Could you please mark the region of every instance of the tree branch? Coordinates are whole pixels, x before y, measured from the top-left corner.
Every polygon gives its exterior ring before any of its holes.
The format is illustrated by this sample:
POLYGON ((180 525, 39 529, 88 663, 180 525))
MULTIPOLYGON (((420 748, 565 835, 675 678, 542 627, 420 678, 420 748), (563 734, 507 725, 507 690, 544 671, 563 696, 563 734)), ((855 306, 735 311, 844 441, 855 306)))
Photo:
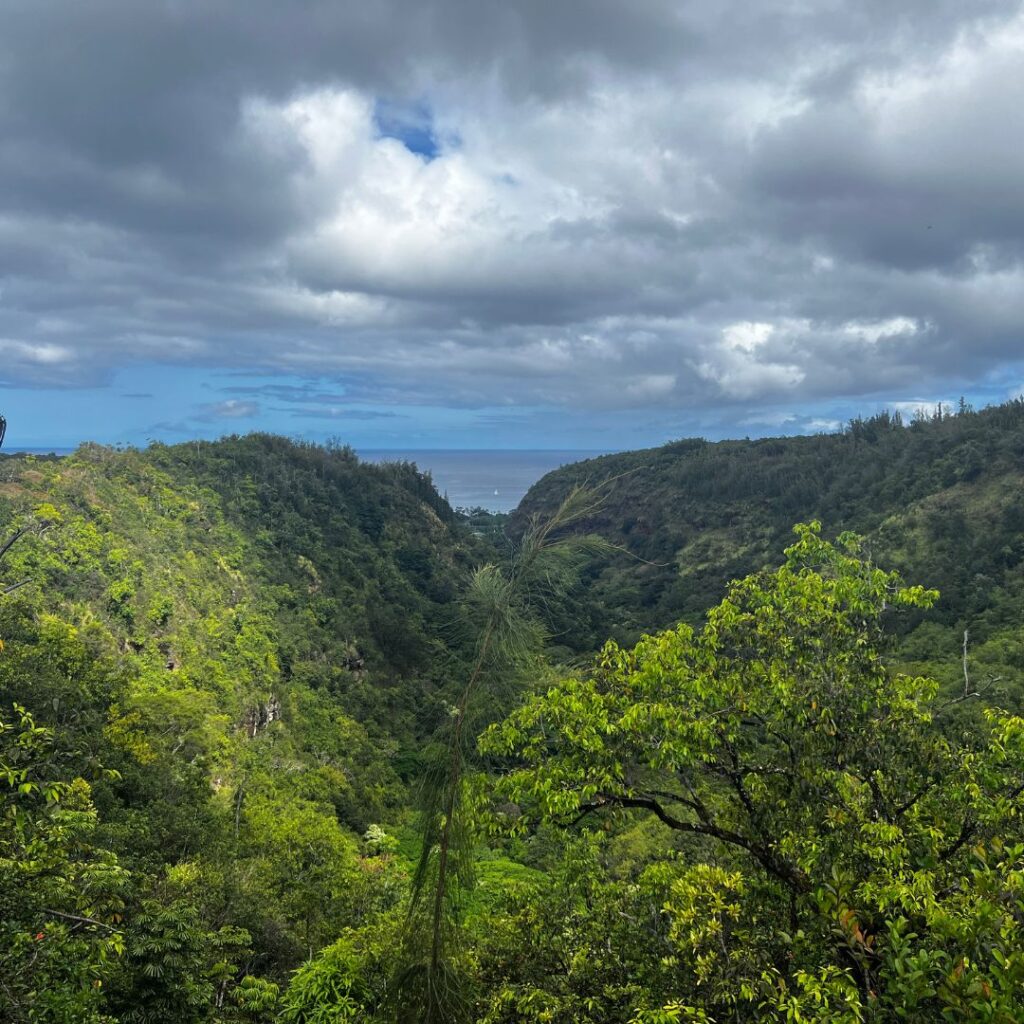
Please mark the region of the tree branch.
POLYGON ((768 848, 757 844, 739 833, 721 827, 709 820, 694 822, 684 821, 669 813, 659 801, 649 796, 631 796, 612 794, 602 794, 588 806, 582 816, 605 805, 610 805, 648 810, 667 826, 677 831, 714 838, 733 846, 743 849, 754 857, 768 873, 797 891, 807 891, 809 884, 803 873, 796 867, 776 855, 768 848))
POLYGON ((48 915, 77 923, 89 925, 102 928, 112 932, 119 931, 116 927, 93 918, 70 914, 47 908, 42 908, 42 912, 48 915))
POLYGON ((958 837, 948 846, 938 854, 939 860, 943 862, 952 858, 966 843, 973 835, 977 827, 977 823, 968 812, 965 817, 958 837))
POLYGON ((19 539, 30 531, 32 524, 19 528, 0 548, 0 561, 19 539))

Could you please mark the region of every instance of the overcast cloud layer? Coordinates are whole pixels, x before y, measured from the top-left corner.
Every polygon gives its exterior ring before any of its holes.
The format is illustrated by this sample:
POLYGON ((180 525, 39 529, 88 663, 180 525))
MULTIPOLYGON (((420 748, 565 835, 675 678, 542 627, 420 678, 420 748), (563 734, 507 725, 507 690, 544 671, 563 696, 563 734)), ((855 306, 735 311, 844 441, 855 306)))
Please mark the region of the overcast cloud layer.
POLYGON ((690 0, 546 0, 293 1, 3 0, 0 16, 0 383, 6 390, 99 388, 146 367, 192 367, 209 385, 172 425, 137 416, 137 432, 253 428, 270 409, 322 434, 427 409, 467 410, 484 438, 504 407, 553 424, 620 422, 652 440, 711 423, 828 427, 812 411, 972 394, 1007 398, 1024 379, 1024 9, 1006 0, 690 0))

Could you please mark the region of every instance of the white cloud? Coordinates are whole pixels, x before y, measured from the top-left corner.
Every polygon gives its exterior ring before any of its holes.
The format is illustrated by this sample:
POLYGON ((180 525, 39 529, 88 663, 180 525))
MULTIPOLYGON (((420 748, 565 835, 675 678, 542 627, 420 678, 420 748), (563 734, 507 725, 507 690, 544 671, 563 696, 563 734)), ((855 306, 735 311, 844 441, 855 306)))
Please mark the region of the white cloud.
POLYGON ((201 420, 250 419, 258 416, 261 410, 258 402, 249 400, 229 399, 223 401, 201 405, 198 410, 196 418, 201 420))
POLYGON ((747 321, 728 325, 722 331, 722 338, 725 347, 731 350, 751 354, 764 344, 771 337, 775 330, 774 326, 769 323, 751 322, 747 321))
POLYGON ((78 42, 65 67, 37 60, 50 20, 25 6, 0 39, 2 163, 0 167, 0 335, 5 383, 92 385, 131 363, 154 362, 340 377, 356 383, 369 403, 653 410, 741 405, 747 411, 834 398, 952 391, 1018 359, 1024 320, 1023 75, 1021 6, 1000 0, 907 0, 907 4, 741 5, 731 0, 596 6, 588 19, 569 17, 560 6, 442 0, 364 5, 319 0, 283 34, 278 13, 263 0, 214 16, 201 6, 138 15, 129 0, 112 0, 99 12, 54 0, 78 42), (438 147, 429 158, 380 133, 380 105, 409 110, 438 147), (194 54, 187 84, 181 72, 184 45, 194 54))
POLYGON ((909 317, 898 316, 875 322, 854 322, 843 325, 843 331, 850 336, 875 345, 881 340, 906 335, 916 334, 920 328, 917 320, 909 317))
POLYGON ((805 330, 808 325, 797 321, 783 321, 778 325, 766 322, 743 321, 729 324, 722 328, 718 343, 709 349, 697 367, 698 374, 705 380, 717 384, 723 396, 732 399, 746 399, 755 396, 790 391, 802 383, 806 375, 804 369, 796 363, 779 358, 772 353, 770 343, 775 339, 783 340, 805 330))
POLYGON ((744 399, 775 395, 780 392, 792 391, 803 381, 805 374, 802 368, 794 364, 762 363, 744 360, 738 360, 725 364, 701 363, 698 371, 705 379, 718 385, 723 396, 730 399, 744 399))
POLYGON ((829 418, 811 418, 804 423, 805 431, 831 433, 837 431, 841 428, 842 424, 840 420, 829 418))
POLYGON ((675 389, 677 381, 676 374, 649 374, 628 381, 625 386, 626 393, 631 397, 637 399, 663 398, 671 394, 675 389))
POLYGON ((955 400, 938 398, 936 399, 918 399, 902 400, 888 403, 889 407, 909 418, 923 415, 930 416, 934 414, 940 406, 947 413, 954 411, 957 407, 955 400))
POLYGON ((74 353, 69 347, 46 342, 28 342, 10 339, 0 339, 0 353, 13 360, 22 361, 43 366, 52 366, 73 361, 74 353))

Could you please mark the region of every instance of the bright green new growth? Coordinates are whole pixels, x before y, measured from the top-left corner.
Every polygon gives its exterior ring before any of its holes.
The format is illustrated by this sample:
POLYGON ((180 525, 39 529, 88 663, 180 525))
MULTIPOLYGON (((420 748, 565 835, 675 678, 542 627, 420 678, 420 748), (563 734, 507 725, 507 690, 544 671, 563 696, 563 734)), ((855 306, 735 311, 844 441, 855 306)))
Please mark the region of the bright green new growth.
POLYGON ((591 538, 567 535, 563 531, 591 515, 599 505, 597 495, 587 487, 576 487, 548 519, 532 521, 507 569, 488 564, 474 572, 463 606, 463 619, 475 635, 475 655, 464 687, 451 715, 445 747, 422 783, 422 851, 414 874, 402 961, 395 978, 394 1008, 398 1020, 412 1024, 455 1024, 469 1019, 468 981, 460 961, 458 944, 465 899, 473 884, 473 814, 466 783, 468 725, 478 690, 485 685, 494 688, 503 678, 537 661, 546 635, 538 611, 546 599, 564 592, 576 580, 581 563, 601 543, 591 538))
POLYGON ((481 746, 494 755, 518 754, 526 762, 500 785, 538 817, 569 823, 616 809, 641 809, 690 842, 688 859, 654 866, 668 890, 664 908, 685 999, 637 1013, 637 1023, 681 1020, 755 1021, 1020 1020, 1024 1010, 1024 946, 1016 923, 1024 909, 1021 796, 1024 791, 1024 720, 990 712, 988 734, 977 743, 942 734, 934 682, 888 672, 880 656, 883 620, 892 607, 926 608, 937 595, 863 561, 856 537, 844 534, 835 546, 824 542, 817 523, 801 527, 783 568, 735 582, 699 633, 685 626, 642 640, 632 652, 608 643, 591 675, 566 679, 485 732, 481 746))

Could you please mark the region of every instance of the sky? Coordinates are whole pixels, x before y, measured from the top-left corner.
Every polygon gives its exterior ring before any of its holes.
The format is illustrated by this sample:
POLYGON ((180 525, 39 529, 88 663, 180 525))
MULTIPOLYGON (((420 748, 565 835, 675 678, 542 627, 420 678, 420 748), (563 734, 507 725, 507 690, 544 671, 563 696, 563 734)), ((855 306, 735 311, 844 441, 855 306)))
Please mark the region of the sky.
POLYGON ((835 430, 853 415, 967 399, 979 406, 1021 394, 1024 376, 1024 5, 1006 0, 440 0, 91 0, 0 0, 0 403, 10 447, 169 441, 261 430, 382 448, 637 448, 685 436, 725 437, 835 430))

